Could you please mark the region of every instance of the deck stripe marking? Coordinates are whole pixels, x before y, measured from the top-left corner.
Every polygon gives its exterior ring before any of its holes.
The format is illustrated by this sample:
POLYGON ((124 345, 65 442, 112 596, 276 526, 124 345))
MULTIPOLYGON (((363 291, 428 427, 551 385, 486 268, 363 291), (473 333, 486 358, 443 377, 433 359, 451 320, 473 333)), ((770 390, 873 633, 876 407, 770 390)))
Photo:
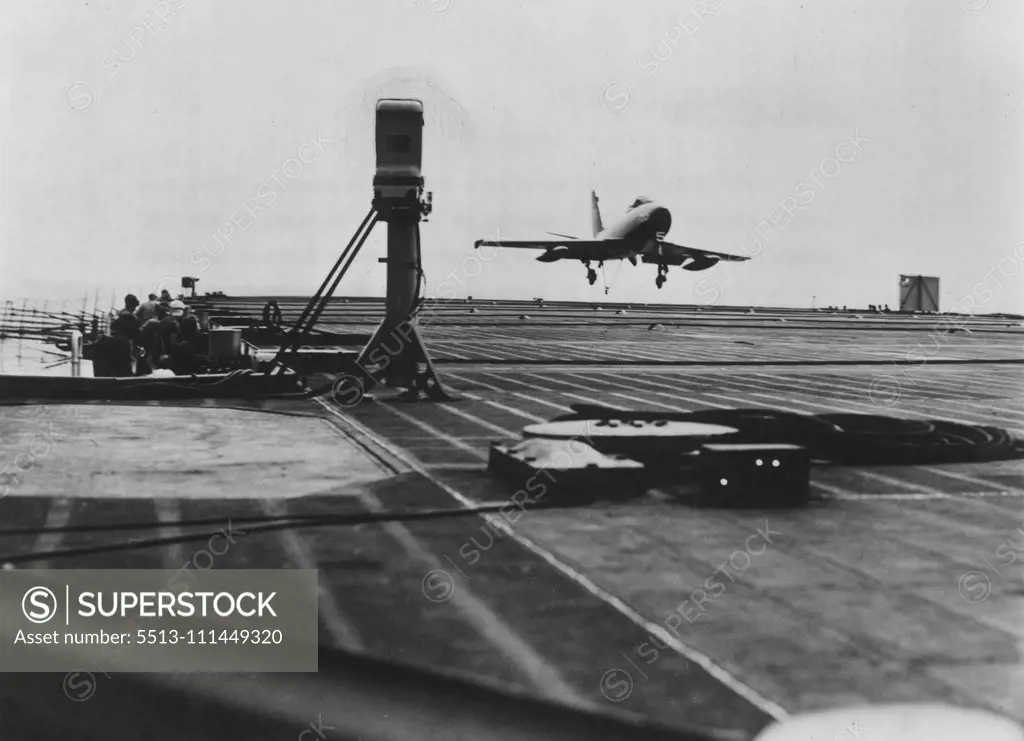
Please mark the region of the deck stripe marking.
MULTIPOLYGON (((495 401, 489 400, 467 391, 459 390, 457 393, 475 401, 480 402, 501 410, 528 420, 532 422, 545 422, 549 420, 529 413, 516 407, 512 407, 495 401)), ((471 439, 466 436, 462 436, 462 440, 471 439)))
MULTIPOLYGON (((508 394, 532 402, 537 403, 562 412, 568 412, 572 411, 570 407, 555 402, 551 402, 544 399, 521 392, 502 389, 500 387, 492 386, 481 381, 475 381, 481 385, 494 391, 508 394)), ((491 372, 483 371, 482 374, 498 378, 502 380, 513 380, 491 372)), ((457 375, 452 373, 446 373, 446 375, 457 375)))
MULTIPOLYGON (((695 395, 689 396, 683 396, 676 391, 674 394, 671 390, 673 387, 647 379, 639 378, 629 378, 630 385, 643 384, 656 388, 665 389, 671 389, 667 391, 656 391, 652 388, 638 388, 637 390, 675 400, 686 402, 692 402, 706 406, 711 406, 722 409, 735 409, 735 407, 710 401, 706 399, 699 398, 695 395)), ((599 373, 619 373, 617 372, 603 371, 599 373)), ((581 378, 589 378, 581 374, 576 374, 581 378)), ((593 379, 599 381, 603 379, 593 379)))
MULTIPOLYGON (((481 637, 485 638, 525 676, 532 680, 537 690, 555 697, 564 703, 577 707, 594 708, 594 703, 581 696, 573 686, 562 677, 558 669, 552 666, 494 612, 466 589, 455 590, 451 600, 481 637)), ((320 404, 338 418, 341 425, 356 430, 410 469, 423 476, 451 495, 450 490, 429 473, 413 459, 384 442, 374 433, 351 418, 341 414, 321 400, 320 404)), ((420 543, 404 525, 394 522, 385 524, 385 529, 405 548, 408 554, 432 569, 440 569, 445 566, 420 543)), ((387 508, 370 492, 360 487, 356 494, 373 511, 384 512, 387 508)), ((381 407, 402 418, 426 428, 431 427, 390 406, 377 403, 381 407)), ((474 454, 482 458, 480 453, 474 450, 474 454)))
POLYGON ((440 404, 439 408, 452 414, 499 435, 507 437, 516 437, 518 433, 488 422, 474 415, 450 405, 440 404))
MULTIPOLYGON (((162 524, 160 536, 173 538, 182 535, 182 530, 177 526, 181 519, 180 501, 164 498, 157 498, 153 501, 158 521, 162 524)), ((162 560, 165 568, 177 570, 183 567, 187 563, 184 557, 183 543, 171 543, 161 550, 162 560)))
MULTIPOLYGON (((357 628, 343 615, 331 591, 318 578, 318 590, 320 611, 329 632, 338 645, 352 652, 360 652, 364 650, 357 628)), ((282 529, 277 531, 277 536, 285 552, 300 569, 317 570, 316 560, 309 552, 294 530, 282 529)), ((262 498, 259 504, 267 515, 281 517, 288 516, 281 501, 262 498)))
MULTIPOLYGON (((469 590, 464 588, 455 590, 451 598, 453 603, 477 632, 503 655, 509 658, 534 685, 539 690, 549 694, 563 703, 584 708, 592 708, 594 703, 582 697, 562 675, 558 669, 553 666, 526 641, 469 590)), ((444 569, 445 565, 425 548, 420 543, 404 525, 396 522, 384 523, 384 529, 414 558, 425 565, 429 571, 444 569)), ((362 489, 356 494, 374 512, 384 512, 388 509, 369 491, 362 489)))
MULTIPOLYGON (((685 644, 658 624, 650 621, 616 596, 604 590, 584 575, 529 539, 516 532, 500 518, 485 513, 483 517, 492 528, 498 529, 528 550, 538 556, 566 577, 613 608, 636 625, 658 637, 683 657, 701 667, 711 676, 728 689, 774 719, 781 720, 789 717, 789 713, 778 704, 766 698, 718 665, 708 656, 685 644)), ((403 451, 397 450, 356 420, 331 410, 346 424, 358 429, 360 433, 439 487, 465 507, 475 507, 476 503, 432 475, 403 451)), ((410 415, 387 405, 379 404, 384 408, 418 426, 425 425, 410 415)), ((441 433, 444 438, 452 438, 441 433)))
POLYGON ((941 469, 928 466, 921 466, 918 468, 933 474, 947 477, 967 483, 984 487, 1001 486, 1007 493, 1011 492, 1024 495, 1024 491, 1019 487, 1003 484, 978 478, 965 474, 941 469))
MULTIPOLYGON (((62 544, 63 536, 61 530, 68 526, 73 508, 73 499, 64 497, 51 499, 44 527, 53 532, 44 532, 37 537, 33 549, 35 553, 45 553, 56 549, 62 544)), ((44 569, 51 568, 48 561, 43 561, 35 568, 44 569)))

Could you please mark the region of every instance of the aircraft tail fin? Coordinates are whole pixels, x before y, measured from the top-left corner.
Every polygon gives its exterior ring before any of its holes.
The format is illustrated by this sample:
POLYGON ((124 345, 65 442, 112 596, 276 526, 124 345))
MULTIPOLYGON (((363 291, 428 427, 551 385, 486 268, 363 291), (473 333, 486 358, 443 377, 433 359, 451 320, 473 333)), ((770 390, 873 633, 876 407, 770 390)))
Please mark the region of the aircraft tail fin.
POLYGON ((599 199, 594 190, 591 194, 592 208, 592 224, 593 236, 597 237, 603 229, 603 224, 598 203, 599 199))

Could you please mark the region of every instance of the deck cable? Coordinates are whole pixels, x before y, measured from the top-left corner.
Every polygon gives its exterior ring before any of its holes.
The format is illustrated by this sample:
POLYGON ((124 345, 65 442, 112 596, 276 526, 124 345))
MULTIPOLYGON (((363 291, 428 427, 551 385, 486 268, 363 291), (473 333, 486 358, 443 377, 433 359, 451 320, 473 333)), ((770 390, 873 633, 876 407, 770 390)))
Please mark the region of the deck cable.
MULTIPOLYGON (((0 555, 0 563, 14 565, 31 562, 123 551, 133 551, 148 548, 203 541, 222 534, 224 519, 220 518, 214 521, 124 523, 102 526, 76 526, 56 528, 42 528, 0 531, 6 537, 35 535, 49 533, 73 533, 186 527, 196 525, 218 524, 222 526, 213 532, 207 530, 175 536, 159 537, 83 547, 45 550, 0 555)), ((312 527, 329 527, 431 520, 499 513, 510 505, 508 501, 481 504, 470 508, 464 507, 415 511, 372 513, 367 512, 283 517, 279 516, 229 519, 229 529, 234 523, 257 526, 246 531, 234 529, 231 533, 244 537, 256 533, 312 527)), ((526 504, 528 510, 574 509, 578 504, 551 502, 547 503, 526 504)))

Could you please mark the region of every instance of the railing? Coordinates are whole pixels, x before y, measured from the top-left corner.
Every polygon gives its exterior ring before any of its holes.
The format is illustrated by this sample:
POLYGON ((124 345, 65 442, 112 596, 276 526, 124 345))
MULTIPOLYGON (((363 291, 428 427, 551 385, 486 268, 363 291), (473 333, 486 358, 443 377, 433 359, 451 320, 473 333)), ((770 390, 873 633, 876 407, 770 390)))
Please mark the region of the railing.
POLYGON ((69 302, 23 300, 19 303, 8 299, 0 305, 0 373, 15 370, 33 372, 46 371, 70 363, 72 375, 79 370, 82 350, 99 336, 109 330, 110 314, 98 310, 95 300, 90 311, 87 297, 79 312, 69 311, 69 302), (77 345, 72 336, 78 332, 77 345), (78 346, 78 354, 72 351, 78 346))

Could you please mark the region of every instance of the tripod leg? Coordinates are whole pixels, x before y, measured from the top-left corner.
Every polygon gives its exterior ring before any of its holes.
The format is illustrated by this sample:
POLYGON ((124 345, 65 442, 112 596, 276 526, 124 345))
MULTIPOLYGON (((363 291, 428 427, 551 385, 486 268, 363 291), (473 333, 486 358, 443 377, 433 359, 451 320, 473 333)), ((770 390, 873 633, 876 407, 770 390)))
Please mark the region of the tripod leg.
POLYGON ((434 401, 455 401, 456 399, 444 386, 414 323, 406 320, 389 332, 386 321, 380 325, 371 340, 360 354, 356 362, 355 375, 361 379, 363 394, 381 384, 387 374, 406 378, 407 390, 400 398, 419 401, 421 391, 434 401))

